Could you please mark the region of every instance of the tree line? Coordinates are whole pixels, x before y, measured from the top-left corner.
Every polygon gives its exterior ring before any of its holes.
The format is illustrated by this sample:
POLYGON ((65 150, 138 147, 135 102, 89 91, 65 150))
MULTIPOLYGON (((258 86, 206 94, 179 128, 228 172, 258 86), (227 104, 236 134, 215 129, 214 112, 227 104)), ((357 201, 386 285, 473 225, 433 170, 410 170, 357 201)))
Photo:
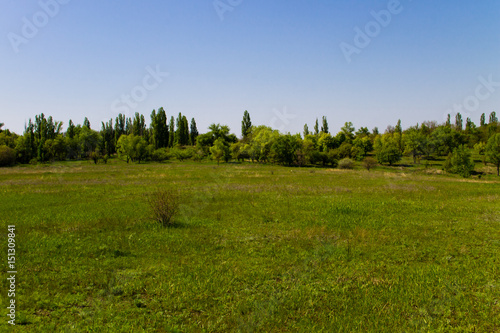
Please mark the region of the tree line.
POLYGON ((321 165, 335 167, 341 165, 350 165, 345 160, 370 162, 373 155, 379 164, 395 165, 404 156, 410 156, 415 164, 442 156, 446 157, 445 170, 469 177, 475 165, 471 159, 471 150, 475 150, 482 158, 484 163, 492 163, 500 173, 500 126, 495 111, 488 116, 481 114, 479 127, 468 118, 464 121, 459 112, 453 122, 449 114, 446 123, 440 124, 432 120, 403 129, 400 119, 395 126, 389 125, 382 134, 376 127, 370 131, 367 127, 355 128, 351 122, 346 122, 337 134, 330 133, 327 117, 316 119, 312 131, 306 123, 302 134, 282 133, 268 126, 253 126, 248 111, 243 114, 240 138, 233 134, 228 126, 215 123, 209 126, 207 133, 199 134, 194 117, 189 123, 186 116, 181 114, 168 118, 164 109, 160 108, 151 112, 149 127, 143 114, 137 113, 131 118, 121 114, 107 122, 102 122, 100 130, 93 130, 87 117, 81 124, 76 125, 70 120, 65 133, 62 129, 63 123, 43 114, 38 115, 26 125, 22 136, 3 129, 0 123, 0 165, 11 165, 15 163, 34 163, 61 160, 91 159, 96 163, 103 160, 104 164, 113 155, 129 163, 150 160, 161 162, 173 158, 180 160, 192 159, 198 161, 208 158, 221 162, 228 162, 232 160, 265 163, 274 163, 291 166, 321 165))

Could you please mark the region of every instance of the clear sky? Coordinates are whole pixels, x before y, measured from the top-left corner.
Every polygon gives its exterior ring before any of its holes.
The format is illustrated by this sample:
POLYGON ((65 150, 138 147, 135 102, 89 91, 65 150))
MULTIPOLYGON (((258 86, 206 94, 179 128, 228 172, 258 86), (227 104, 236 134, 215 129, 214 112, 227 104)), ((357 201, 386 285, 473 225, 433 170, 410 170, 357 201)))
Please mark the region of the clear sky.
POLYGON ((306 121, 311 129, 317 117, 327 116, 331 131, 336 133, 345 121, 352 121, 355 127, 378 127, 382 130, 401 119, 404 128, 426 120, 444 121, 445 114, 463 108, 464 119, 468 116, 478 124, 481 113, 500 112, 500 0, 469 1, 395 0, 318 0, 314 1, 284 0, 196 0, 142 0, 48 0, 34 1, 0 0, 0 120, 8 129, 21 134, 28 119, 42 112, 67 125, 69 119, 81 124, 86 115, 94 129, 100 129, 101 121, 116 117, 119 111, 131 116, 136 112, 144 114, 148 122, 151 111, 163 106, 169 117, 181 112, 189 118, 195 118, 202 134, 212 122, 228 125, 239 136, 243 111, 249 110, 253 124, 272 126, 285 132, 300 133, 306 121), (379 13, 377 22, 373 13, 379 13))

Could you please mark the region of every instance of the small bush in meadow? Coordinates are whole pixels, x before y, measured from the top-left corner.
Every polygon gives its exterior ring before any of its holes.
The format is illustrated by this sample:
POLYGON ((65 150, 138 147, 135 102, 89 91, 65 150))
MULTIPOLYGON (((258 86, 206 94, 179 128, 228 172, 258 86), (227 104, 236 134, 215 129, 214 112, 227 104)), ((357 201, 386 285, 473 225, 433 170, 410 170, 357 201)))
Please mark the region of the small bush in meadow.
POLYGON ((354 167, 354 163, 355 163, 352 159, 348 158, 343 158, 345 159, 340 160, 338 164, 338 168, 341 169, 353 169, 354 167))
POLYGON ((158 189, 149 195, 149 205, 152 211, 153 219, 165 227, 174 226, 173 217, 178 213, 180 201, 180 197, 177 191, 170 189, 158 189))
POLYGON ((374 158, 370 157, 366 157, 363 161, 363 167, 367 169, 366 170, 370 171, 372 169, 378 164, 376 160, 374 158))

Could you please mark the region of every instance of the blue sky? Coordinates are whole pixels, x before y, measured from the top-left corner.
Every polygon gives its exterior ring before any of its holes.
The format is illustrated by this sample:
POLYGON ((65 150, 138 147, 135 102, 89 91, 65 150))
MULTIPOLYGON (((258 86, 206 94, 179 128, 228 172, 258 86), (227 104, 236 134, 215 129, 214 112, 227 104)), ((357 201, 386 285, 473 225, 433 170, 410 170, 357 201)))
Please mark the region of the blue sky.
POLYGON ((316 118, 327 116, 331 131, 336 133, 347 120, 356 126, 379 127, 381 131, 401 118, 404 128, 426 120, 444 121, 445 114, 462 108, 464 117, 469 116, 478 124, 481 113, 500 112, 500 2, 495 0, 470 1, 390 0, 378 1, 218 0, 219 8, 232 8, 222 13, 216 10, 213 0, 184 1, 52 0, 32 1, 0 0, 2 9, 0 13, 0 122, 21 135, 27 120, 42 112, 67 125, 69 119, 80 124, 87 115, 94 129, 99 129, 101 121, 116 117, 119 110, 131 116, 136 112, 143 113, 148 121, 151 111, 163 106, 170 117, 181 112, 189 118, 195 117, 200 132, 205 132, 211 122, 226 124, 239 136, 243 110, 249 110, 253 124, 272 126, 284 132, 300 133, 306 121, 311 129, 316 118), (355 46, 356 26, 365 34, 368 25, 371 43, 352 54, 348 63, 340 45, 355 46), (390 22, 376 23, 372 12, 390 12, 390 22), (136 96, 128 106, 122 96, 136 96), (163 72, 156 81, 148 72, 163 72), (26 27, 33 24, 36 32, 26 27))

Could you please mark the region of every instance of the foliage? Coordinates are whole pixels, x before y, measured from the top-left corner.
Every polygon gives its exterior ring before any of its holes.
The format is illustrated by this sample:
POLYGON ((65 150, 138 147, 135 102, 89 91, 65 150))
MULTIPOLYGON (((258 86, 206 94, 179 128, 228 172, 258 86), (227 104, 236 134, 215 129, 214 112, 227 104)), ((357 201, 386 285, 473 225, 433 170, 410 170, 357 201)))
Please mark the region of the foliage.
POLYGON ((5 145, 0 145, 0 167, 9 166, 15 164, 16 158, 16 151, 13 149, 5 145))
POLYGON ((387 163, 391 165, 400 161, 402 156, 401 152, 396 141, 391 134, 385 134, 382 136, 377 136, 375 143, 376 156, 378 163, 382 164, 387 163))
POLYGON ((129 135, 122 135, 118 141, 117 146, 118 154, 120 158, 124 158, 128 164, 130 161, 139 163, 144 160, 145 160, 148 154, 147 143, 142 137, 131 134, 129 135))
POLYGON ((251 131, 252 125, 251 121, 250 116, 247 110, 245 110, 241 126, 242 138, 244 139, 248 137, 250 135, 251 131))
POLYGON ((475 152, 479 155, 482 156, 483 162, 485 166, 486 164, 486 143, 482 142, 479 142, 475 144, 474 147, 475 152))
POLYGON ((216 160, 217 160, 218 166, 219 164, 221 159, 224 158, 227 163, 230 157, 230 150, 228 145, 221 136, 220 138, 216 139, 213 146, 210 149, 210 153, 212 154, 212 158, 216 160))
POLYGON ((153 161, 162 162, 163 162, 169 159, 170 158, 170 154, 168 150, 168 148, 160 148, 155 150, 154 150, 151 157, 153 161))
POLYGON ((488 157, 489 162, 496 166, 497 170, 497 176, 500 176, 500 133, 497 133, 490 138, 485 148, 486 153, 488 157))
POLYGON ((177 146, 173 148, 172 148, 170 152, 172 156, 174 156, 177 160, 182 161, 189 159, 193 156, 193 150, 191 149, 185 149, 178 146, 177 146))
POLYGON ((297 156, 296 152, 301 145, 301 140, 300 135, 293 136, 289 134, 278 136, 272 146, 272 150, 273 156, 274 161, 280 164, 292 166, 290 165, 297 161, 297 156))
POLYGON ((169 131, 167 123, 167 116, 165 111, 162 107, 158 109, 158 114, 154 109, 152 112, 151 117, 152 139, 155 149, 166 148, 169 146, 169 131))
POLYGON ((471 173, 474 169, 474 164, 471 160, 471 155, 467 148, 463 145, 461 145, 448 155, 444 168, 448 172, 461 175, 466 178, 470 177, 471 173))

